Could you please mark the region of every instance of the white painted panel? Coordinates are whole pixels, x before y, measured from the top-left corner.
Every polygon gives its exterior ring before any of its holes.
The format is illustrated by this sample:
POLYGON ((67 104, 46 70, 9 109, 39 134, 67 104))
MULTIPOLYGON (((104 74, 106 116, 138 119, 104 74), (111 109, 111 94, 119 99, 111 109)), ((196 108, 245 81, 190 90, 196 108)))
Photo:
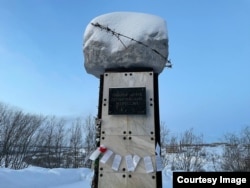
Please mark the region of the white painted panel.
POLYGON ((99 172, 98 188, 128 188, 127 183, 127 181, 126 174, 122 173, 113 173, 105 172, 107 173, 99 172))
POLYGON ((154 91, 153 78, 154 80, 153 72, 149 72, 124 72, 120 73, 116 72, 109 72, 104 74, 104 76, 102 110, 102 116, 101 135, 100 144, 104 145, 109 149, 115 152, 105 164, 99 162, 99 188, 113 187, 126 188, 140 187, 151 188, 156 187, 156 176, 155 172, 151 173, 146 173, 145 166, 143 159, 146 156, 151 156, 155 171, 155 147, 154 102, 154 91), (146 87, 146 115, 108 115, 109 93, 109 88, 129 88, 132 87, 146 87), (125 155, 137 155, 141 158, 134 172, 128 172, 125 160, 125 155), (112 170, 112 164, 115 154, 121 155, 122 159, 119 170, 117 171, 112 170))
POLYGON ((156 178, 155 180, 156 176, 155 173, 146 174, 136 173, 130 173, 132 174, 128 175, 127 184, 127 188, 136 188, 140 187, 145 188, 152 188, 156 187, 156 178))

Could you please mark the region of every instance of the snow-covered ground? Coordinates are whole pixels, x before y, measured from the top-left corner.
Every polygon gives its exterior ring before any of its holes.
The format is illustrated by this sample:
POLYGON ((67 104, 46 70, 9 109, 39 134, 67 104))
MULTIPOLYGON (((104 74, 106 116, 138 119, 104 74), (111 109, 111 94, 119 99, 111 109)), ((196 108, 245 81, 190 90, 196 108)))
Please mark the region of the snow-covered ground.
MULTIPOLYGON (((49 169, 32 166, 25 169, 19 170, 5 169, 7 168, 0 168, 0 188, 90 188, 93 172, 91 169, 84 168, 72 169, 65 169, 63 168, 49 169)), ((167 165, 162 172, 163 188, 172 188, 172 177, 171 164, 167 165)), ((205 150, 211 153, 220 155, 223 147, 210 147, 205 150)), ((208 160, 203 169, 206 171, 213 171, 212 166, 213 166, 208 160)))
MULTIPOLYGON (((0 187, 3 188, 90 188, 93 172, 91 169, 84 168, 72 169, 66 169, 60 168, 52 169, 48 169, 37 167, 30 167, 20 170, 15 170, 3 168, 0 168, 0 187)), ((165 169, 163 172, 163 188, 172 188, 172 171, 165 169)))
POLYGON ((20 170, 15 170, 3 168, 0 168, 0 187, 3 188, 90 188, 90 184, 92 177, 92 170, 87 168, 69 169, 58 168, 54 169, 48 169, 37 167, 30 167, 20 170))

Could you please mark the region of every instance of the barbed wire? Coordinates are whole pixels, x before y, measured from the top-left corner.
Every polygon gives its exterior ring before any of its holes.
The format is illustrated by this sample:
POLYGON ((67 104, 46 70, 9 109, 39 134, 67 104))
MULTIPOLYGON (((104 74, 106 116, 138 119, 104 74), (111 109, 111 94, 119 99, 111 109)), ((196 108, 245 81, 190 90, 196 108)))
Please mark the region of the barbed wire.
POLYGON ((160 53, 160 52, 144 43, 135 39, 125 35, 117 32, 107 26, 104 26, 100 24, 97 21, 96 23, 91 23, 91 25, 95 26, 93 27, 97 27, 108 32, 109 33, 110 33, 118 39, 124 47, 125 48, 127 48, 123 41, 122 42, 121 37, 123 37, 135 42, 145 47, 150 49, 155 53, 161 57, 166 61, 171 64, 171 62, 167 60, 167 57, 166 57, 160 53))

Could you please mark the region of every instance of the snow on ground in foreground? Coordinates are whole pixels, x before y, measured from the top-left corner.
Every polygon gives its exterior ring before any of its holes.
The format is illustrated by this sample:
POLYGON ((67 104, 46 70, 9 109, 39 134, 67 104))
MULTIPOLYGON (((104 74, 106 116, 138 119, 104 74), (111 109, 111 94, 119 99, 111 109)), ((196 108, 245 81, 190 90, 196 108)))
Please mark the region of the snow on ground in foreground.
MULTIPOLYGON (((32 167, 32 166, 25 169, 19 170, 15 170, 4 168, 0 168, 0 188, 90 188, 93 174, 93 170, 85 168, 71 169, 57 168, 53 169, 49 169, 37 167, 32 167)), ((169 163, 162 172, 163 188, 172 188, 172 175, 173 173, 171 169, 171 164, 169 163)), ((218 147, 210 147, 206 148, 208 154, 207 158, 211 155, 215 155, 216 159, 220 158, 219 156, 221 155, 223 150, 223 145, 218 147)), ((203 168, 206 171, 212 171, 216 169, 213 169, 214 165, 208 160, 203 168)), ((219 166, 215 168, 219 171, 219 166)), ((215 160, 219 162, 219 160, 215 160)))
POLYGON ((54 169, 48 169, 37 167, 30 167, 20 170, 11 170, 13 169, 0 168, 0 187, 3 188, 90 188, 90 184, 92 177, 92 170, 87 168, 69 169, 58 168, 54 169))
MULTIPOLYGON (((37 167, 30 167, 20 170, 15 170, 3 168, 0 168, 0 187, 3 188, 90 188, 93 172, 91 169, 84 168, 72 169, 66 169, 60 168, 52 169, 48 169, 37 167)), ((172 172, 169 170, 163 170, 163 188, 172 188, 172 172)))

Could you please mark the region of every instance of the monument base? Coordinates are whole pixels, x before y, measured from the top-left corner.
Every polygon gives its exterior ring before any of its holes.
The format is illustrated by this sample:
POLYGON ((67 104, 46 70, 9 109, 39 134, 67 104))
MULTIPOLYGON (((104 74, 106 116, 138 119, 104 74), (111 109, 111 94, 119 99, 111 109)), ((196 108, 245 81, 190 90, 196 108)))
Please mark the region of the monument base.
POLYGON ((140 187, 149 188, 162 188, 162 183, 161 172, 157 166, 156 147, 160 142, 160 129, 159 112, 158 89, 158 74, 148 70, 135 72, 129 71, 117 72, 113 70, 107 71, 100 77, 100 91, 98 117, 101 121, 100 126, 100 140, 99 145, 105 146, 107 150, 98 162, 96 176, 98 188, 114 187, 115 188, 136 188, 140 187))

